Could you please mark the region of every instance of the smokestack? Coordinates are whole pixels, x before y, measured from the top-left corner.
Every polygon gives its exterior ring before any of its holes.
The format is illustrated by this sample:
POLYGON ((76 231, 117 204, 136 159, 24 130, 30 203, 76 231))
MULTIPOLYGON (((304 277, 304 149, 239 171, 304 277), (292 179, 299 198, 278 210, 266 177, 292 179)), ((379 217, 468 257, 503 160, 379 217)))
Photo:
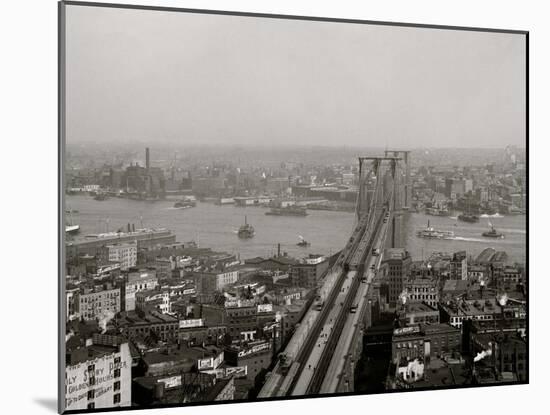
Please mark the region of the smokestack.
POLYGON ((146 169, 149 170, 150 166, 150 152, 148 146, 146 149, 146 169))
POLYGON ((281 252, 280 254, 280 252, 281 246, 279 242, 278 244, 277 257, 280 257, 281 252))

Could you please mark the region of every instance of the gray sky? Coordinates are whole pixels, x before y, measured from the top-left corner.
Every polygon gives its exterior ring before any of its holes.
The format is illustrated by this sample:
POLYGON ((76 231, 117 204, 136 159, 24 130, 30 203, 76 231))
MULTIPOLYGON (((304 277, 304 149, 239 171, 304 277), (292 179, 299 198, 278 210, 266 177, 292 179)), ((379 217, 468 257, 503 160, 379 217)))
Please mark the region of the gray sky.
POLYGON ((185 144, 281 144, 394 147, 500 147, 525 144, 525 37, 520 35, 318 22, 72 6, 67 7, 67 142, 72 143, 91 140, 101 143, 123 140, 157 140, 185 144))

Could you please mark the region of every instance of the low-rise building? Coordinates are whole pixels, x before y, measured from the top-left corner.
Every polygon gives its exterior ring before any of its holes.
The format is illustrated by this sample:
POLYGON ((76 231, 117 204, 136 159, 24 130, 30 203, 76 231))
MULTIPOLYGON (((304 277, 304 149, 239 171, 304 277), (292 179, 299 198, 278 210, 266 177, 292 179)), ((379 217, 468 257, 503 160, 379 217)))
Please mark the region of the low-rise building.
POLYGON ((79 315, 86 320, 92 320, 96 319, 100 320, 107 317, 112 316, 121 311, 121 297, 120 288, 112 288, 109 284, 101 286, 96 286, 92 288, 82 288, 78 296, 79 308, 79 315))
POLYGON ((523 283, 523 272, 519 267, 515 266, 504 266, 500 272, 496 277, 496 289, 507 290, 515 289, 518 285, 523 283))
POLYGON ((130 241, 132 242, 127 242, 111 244, 105 246, 101 248, 100 253, 100 257, 105 261, 119 263, 122 270, 126 270, 130 268, 135 266, 137 262, 137 241, 130 241))
POLYGON ((160 290, 152 290, 142 291, 136 292, 135 297, 135 308, 144 311, 148 308, 158 309, 161 313, 166 314, 172 312, 171 308, 170 293, 168 289, 162 289, 160 290))
POLYGON ((179 323, 178 319, 168 314, 164 314, 155 311, 145 313, 140 316, 137 312, 128 312, 116 321, 123 334, 130 338, 143 335, 147 336, 153 333, 160 341, 176 341, 178 337, 179 323))
POLYGON ((519 335, 496 333, 487 333, 485 334, 474 334, 472 338, 474 365, 479 366, 488 366, 494 369, 497 380, 504 381, 525 381, 527 378, 527 343, 525 338, 519 335))
POLYGON ((292 265, 298 264, 297 260, 284 255, 279 255, 273 257, 267 258, 257 257, 245 260, 245 264, 257 267, 265 271, 278 272, 287 273, 292 265))
POLYGON ((460 328, 464 320, 492 321, 499 318, 502 314, 502 308, 495 298, 486 298, 488 299, 470 300, 464 300, 452 301, 447 304, 440 304, 441 322, 448 323, 454 327, 460 328))
POLYGON ((440 321, 438 309, 434 308, 427 304, 418 302, 408 302, 397 309, 399 323, 404 326, 412 326, 420 324, 438 324, 440 321))
POLYGON ((311 255, 301 262, 290 267, 290 278, 293 286, 300 287, 309 288, 309 289, 317 287, 319 281, 323 274, 327 271, 329 264, 328 258, 316 255, 311 255))
POLYGON ((427 304, 431 307, 436 308, 439 301, 438 282, 436 278, 423 278, 418 276, 407 280, 405 285, 405 289, 407 292, 407 302, 421 302, 427 304))
POLYGON ((235 367, 246 367, 246 377, 249 381, 253 382, 263 369, 267 369, 271 365, 273 354, 272 347, 272 343, 268 341, 249 342, 246 346, 233 346, 225 349, 225 358, 227 365, 235 367))
POLYGON ((226 307, 226 324, 228 328, 228 333, 235 339, 240 339, 246 341, 251 341, 256 339, 262 335, 263 327, 268 323, 275 322, 275 313, 271 304, 254 305, 231 307, 226 307))
POLYGON ((227 269, 226 270, 218 271, 196 272, 193 274, 196 288, 198 293, 208 295, 221 291, 229 285, 237 282, 239 277, 239 270, 227 269))
POLYGON ((219 379, 213 374, 203 373, 182 373, 180 374, 138 377, 133 380, 133 393, 136 398, 136 403, 143 406, 148 406, 178 404, 195 402, 231 401, 235 398, 235 388, 234 379, 231 375, 225 378, 219 379))
POLYGON ((124 311, 130 311, 135 310, 135 295, 137 292, 151 290, 158 286, 158 280, 155 271, 151 270, 133 270, 128 274, 126 282, 124 284, 124 311))
POLYGON ((395 329, 392 338, 392 362, 399 363, 404 357, 408 362, 415 359, 428 360, 433 357, 440 356, 446 353, 460 352, 462 339, 460 330, 447 324, 426 324, 395 329))
POLYGON ((477 282, 486 281, 487 277, 487 267, 483 265, 475 264, 468 264, 468 270, 467 272, 468 280, 473 282, 477 282))
POLYGON ((128 343, 123 343, 115 347, 100 347, 90 346, 71 351, 67 356, 67 363, 65 369, 65 410, 84 410, 119 407, 129 407, 132 401, 131 396, 131 368, 132 360, 128 343))

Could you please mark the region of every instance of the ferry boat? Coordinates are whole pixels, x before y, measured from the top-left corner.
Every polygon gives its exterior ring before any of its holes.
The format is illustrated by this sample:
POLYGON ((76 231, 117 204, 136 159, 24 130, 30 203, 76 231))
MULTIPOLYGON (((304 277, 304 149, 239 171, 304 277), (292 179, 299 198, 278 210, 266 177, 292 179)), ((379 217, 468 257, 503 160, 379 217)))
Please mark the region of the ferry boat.
POLYGON ((434 239, 451 239, 455 236, 453 231, 448 231, 438 230, 430 226, 430 222, 428 221, 427 228, 417 231, 417 236, 421 238, 434 239))
POLYGON ((427 215, 436 216, 450 216, 450 212, 448 209, 444 208, 439 208, 435 207, 433 208, 427 208, 426 207, 425 212, 427 215))
POLYGON ((461 213, 463 214, 458 215, 458 220, 465 222, 471 223, 475 223, 479 221, 479 217, 473 214, 465 213, 461 213))
POLYGON ((457 216, 458 220, 465 222, 471 223, 475 223, 479 221, 479 217, 476 215, 471 213, 470 207, 469 203, 467 209, 461 214, 457 216))
POLYGON ((306 208, 298 206, 288 206, 286 207, 277 207, 271 208, 271 210, 265 213, 266 215, 283 216, 306 216, 307 212, 306 208))
POLYGON ((504 238, 504 235, 496 231, 494 227, 490 222, 489 224, 492 230, 484 232, 482 234, 483 237, 496 238, 504 238))
POLYGON ((239 228, 238 233, 239 238, 251 238, 255 235, 255 231, 253 226, 247 223, 247 218, 245 215, 245 223, 239 228))

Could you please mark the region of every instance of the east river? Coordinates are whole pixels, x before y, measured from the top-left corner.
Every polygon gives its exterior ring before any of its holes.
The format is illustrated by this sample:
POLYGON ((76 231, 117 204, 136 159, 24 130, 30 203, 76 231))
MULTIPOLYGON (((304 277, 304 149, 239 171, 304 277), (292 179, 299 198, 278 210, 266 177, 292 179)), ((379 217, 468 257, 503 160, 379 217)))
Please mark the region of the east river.
MULTIPOLYGON (((167 228, 173 231, 180 242, 196 241, 200 246, 215 250, 240 254, 241 259, 259 256, 273 256, 277 251, 277 244, 281 243, 281 251, 296 257, 303 257, 310 253, 329 254, 339 251, 348 239, 354 224, 354 213, 308 210, 308 216, 302 217, 264 215, 268 208, 225 206, 198 202, 196 208, 178 209, 173 207, 174 201, 145 202, 119 198, 97 201, 87 195, 66 196, 66 208, 77 212, 65 216, 80 226, 80 236, 127 228, 127 223, 134 223, 136 228, 167 228), (256 233, 252 239, 239 239, 236 232, 244 222, 246 215, 249 224, 254 226, 256 233), (308 247, 297 247, 300 235, 312 244, 308 247)), ((455 217, 437 217, 412 213, 407 215, 403 223, 406 246, 414 259, 420 259, 435 251, 453 252, 465 249, 469 254, 476 255, 487 247, 506 251, 511 262, 526 262, 526 216, 482 217, 478 223, 471 224, 457 221, 455 217), (417 238, 416 232, 427 226, 428 220, 435 229, 453 231, 456 237, 451 240, 434 240, 417 238), (506 236, 502 239, 483 238, 480 234, 489 229, 489 220, 497 230, 506 236)))

